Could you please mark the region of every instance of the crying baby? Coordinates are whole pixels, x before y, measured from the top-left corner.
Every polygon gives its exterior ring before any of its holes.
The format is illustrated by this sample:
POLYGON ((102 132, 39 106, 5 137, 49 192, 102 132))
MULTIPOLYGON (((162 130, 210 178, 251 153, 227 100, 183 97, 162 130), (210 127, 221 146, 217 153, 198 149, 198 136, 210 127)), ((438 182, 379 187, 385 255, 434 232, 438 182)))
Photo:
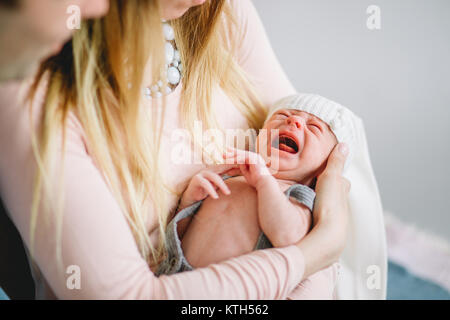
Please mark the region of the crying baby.
MULTIPOLYGON (((159 267, 158 274, 170 274, 210 265, 257 250, 275 247, 285 247, 299 242, 309 231, 312 225, 312 213, 315 196, 314 188, 317 176, 325 169, 328 157, 338 142, 347 142, 351 155, 354 136, 350 112, 344 107, 321 96, 309 94, 297 94, 280 100, 270 112, 264 125, 257 138, 255 152, 233 149, 229 149, 224 155, 226 164, 238 164, 229 172, 240 173, 234 177, 220 175, 224 165, 212 166, 200 172, 193 177, 181 198, 178 212, 167 227, 166 236, 168 255, 159 267)), ((333 299, 338 267, 334 265, 312 275, 298 285, 296 289, 289 295, 288 299, 333 299)))

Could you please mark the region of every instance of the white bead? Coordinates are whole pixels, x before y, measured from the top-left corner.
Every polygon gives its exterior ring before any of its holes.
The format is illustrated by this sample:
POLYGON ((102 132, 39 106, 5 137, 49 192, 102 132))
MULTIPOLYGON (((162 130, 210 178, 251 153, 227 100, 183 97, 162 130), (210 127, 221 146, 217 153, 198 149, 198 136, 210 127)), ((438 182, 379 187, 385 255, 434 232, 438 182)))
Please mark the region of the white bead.
POLYGON ((165 54, 166 62, 167 64, 171 63, 174 57, 174 49, 171 43, 166 42, 165 47, 165 54))
POLYGON ((174 35, 174 31, 172 27, 168 24, 164 23, 163 26, 163 30, 164 36, 167 41, 171 41, 174 40, 175 36, 174 35))
POLYGON ((167 72, 167 78, 169 82, 170 83, 174 85, 178 84, 180 80, 180 73, 177 68, 173 67, 170 67, 167 72))
MULTIPOLYGON (((180 82, 181 78, 181 73, 183 69, 181 63, 181 56, 179 51, 175 49, 173 45, 169 41, 175 41, 175 34, 174 30, 171 25, 164 20, 162 20, 163 24, 163 33, 166 40, 165 47, 165 67, 167 74, 167 80, 169 84, 176 86, 180 82)), ((144 88, 144 94, 148 99, 155 98, 159 98, 166 94, 172 93, 173 91, 170 86, 165 86, 163 81, 160 80, 150 87, 144 88)))

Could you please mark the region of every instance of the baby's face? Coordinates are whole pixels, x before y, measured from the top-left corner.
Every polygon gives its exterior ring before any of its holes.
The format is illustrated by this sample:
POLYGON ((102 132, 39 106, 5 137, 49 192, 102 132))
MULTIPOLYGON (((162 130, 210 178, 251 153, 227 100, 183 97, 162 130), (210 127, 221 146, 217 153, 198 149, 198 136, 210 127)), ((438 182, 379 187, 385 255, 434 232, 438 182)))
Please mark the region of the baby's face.
POLYGON ((263 134, 258 135, 257 145, 258 151, 262 156, 271 162, 271 168, 277 169, 273 176, 279 179, 291 180, 305 184, 310 184, 315 177, 322 172, 325 167, 329 154, 337 143, 337 139, 327 124, 315 116, 308 113, 296 110, 284 109, 280 109, 267 121, 263 129, 266 129, 263 134), (264 146, 267 147, 267 156, 262 151, 264 146))

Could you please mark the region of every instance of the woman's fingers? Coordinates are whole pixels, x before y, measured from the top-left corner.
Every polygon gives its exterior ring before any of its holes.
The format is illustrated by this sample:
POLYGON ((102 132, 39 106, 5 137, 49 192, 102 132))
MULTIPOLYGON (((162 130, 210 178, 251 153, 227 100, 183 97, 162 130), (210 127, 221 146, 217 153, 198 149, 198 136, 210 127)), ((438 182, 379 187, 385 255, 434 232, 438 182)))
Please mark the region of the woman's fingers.
POLYGON ((318 176, 316 187, 316 202, 318 209, 325 209, 323 210, 314 210, 313 214, 317 222, 323 217, 318 217, 324 213, 322 212, 336 211, 337 215, 341 212, 345 212, 347 215, 347 198, 350 188, 350 184, 346 179, 342 177, 343 168, 348 154, 348 149, 346 145, 341 143, 336 146, 330 155, 328 159, 327 165, 323 173, 318 176))
POLYGON ((228 195, 231 193, 228 187, 225 183, 221 177, 221 176, 216 173, 210 171, 207 171, 202 175, 214 185, 218 187, 224 194, 228 195))
POLYGON ((342 173, 348 152, 346 145, 338 144, 330 155, 325 170, 318 178, 315 190, 316 194, 316 198, 314 204, 313 217, 314 225, 312 230, 300 241, 299 246, 304 254, 306 263, 305 271, 305 275, 308 275, 331 264, 337 260, 345 247, 349 222, 348 193, 350 189, 350 184, 346 179, 342 177, 342 173), (323 248, 321 252, 327 252, 326 256, 317 252, 317 247, 323 248))
POLYGON ((328 159, 326 168, 325 169, 323 173, 324 174, 336 174, 340 176, 341 176, 343 171, 347 156, 348 156, 348 148, 347 144, 343 143, 339 143, 333 150, 328 159))

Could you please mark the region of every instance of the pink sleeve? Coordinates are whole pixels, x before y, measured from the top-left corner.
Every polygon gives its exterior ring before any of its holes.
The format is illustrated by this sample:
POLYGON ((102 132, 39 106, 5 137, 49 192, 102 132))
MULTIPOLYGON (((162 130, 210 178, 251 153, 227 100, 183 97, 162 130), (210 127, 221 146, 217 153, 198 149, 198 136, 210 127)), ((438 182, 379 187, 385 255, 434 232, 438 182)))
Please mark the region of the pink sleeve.
POLYGON ((338 278, 338 271, 339 267, 338 263, 334 263, 334 264, 328 267, 313 274, 306 279, 299 283, 293 291, 288 295, 287 300, 331 300, 336 299, 336 295, 335 291, 338 278))
MULTIPOLYGON (((34 259, 44 277, 58 298, 67 299, 284 299, 302 278, 304 270, 303 253, 295 246, 259 251, 206 268, 169 276, 155 277, 140 255, 127 222, 101 174, 86 151, 82 136, 76 122, 72 119, 68 126, 64 173, 62 188, 65 195, 64 211, 62 223, 61 246, 64 272, 69 265, 78 266, 80 271, 81 289, 68 290, 67 286, 68 274, 58 272, 55 250, 58 237, 54 223, 59 219, 51 212, 41 212, 36 229, 34 259)), ((27 114, 21 106, 14 106, 17 92, 0 87, 0 149, 2 153, 0 160, 0 194, 26 245, 30 246, 30 209, 34 168, 31 161, 30 133, 27 114)))
POLYGON ((237 60, 239 64, 246 72, 255 86, 259 97, 264 105, 269 106, 278 100, 286 96, 296 93, 296 91, 287 77, 280 64, 271 46, 263 25, 257 12, 253 4, 250 0, 230 0, 231 7, 236 18, 238 27, 238 33, 235 38, 237 42, 237 60))

